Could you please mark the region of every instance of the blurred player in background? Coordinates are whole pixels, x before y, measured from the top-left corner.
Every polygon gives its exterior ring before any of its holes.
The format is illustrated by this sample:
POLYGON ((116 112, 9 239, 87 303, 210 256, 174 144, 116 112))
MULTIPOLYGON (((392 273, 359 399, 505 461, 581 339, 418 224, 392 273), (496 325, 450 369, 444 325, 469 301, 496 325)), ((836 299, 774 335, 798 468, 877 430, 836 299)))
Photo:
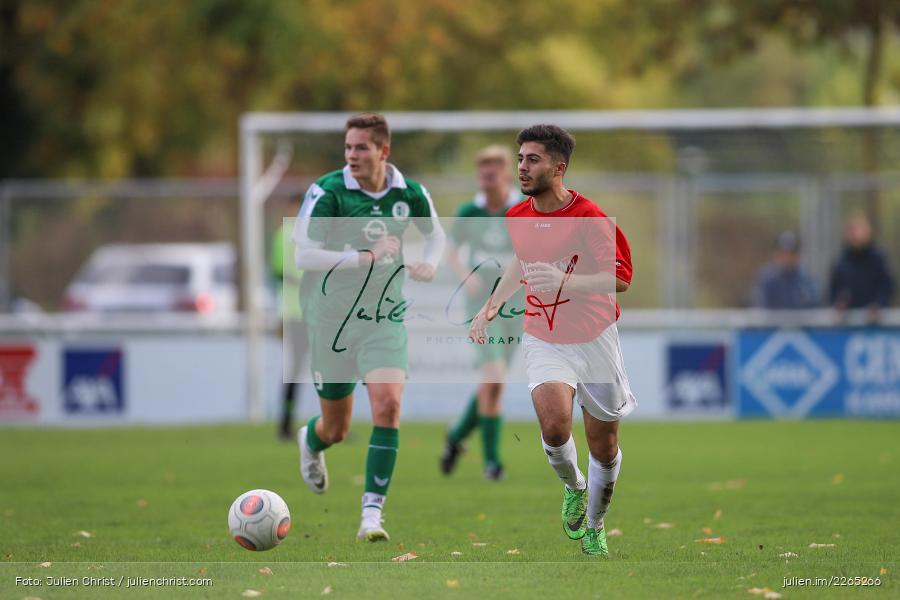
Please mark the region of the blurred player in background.
MULTIPOLYGON (((475 156, 479 191, 473 200, 459 207, 451 234, 451 243, 448 248, 447 261, 463 284, 466 296, 466 316, 473 316, 480 310, 502 272, 503 267, 512 259, 513 253, 504 218, 507 210, 521 200, 521 195, 511 186, 513 162, 511 152, 503 146, 493 145, 483 149, 475 156), (468 257, 464 265, 459 250, 466 250, 468 257)), ((475 346, 477 357, 476 365, 481 369, 482 381, 470 399, 463 414, 449 430, 444 451, 440 459, 440 469, 446 475, 452 473, 464 448, 463 442, 476 427, 480 429, 483 445, 485 479, 496 481, 503 477, 504 469, 500 458, 501 402, 507 365, 521 342, 522 318, 496 320, 489 329, 489 340, 496 342, 475 346)), ((518 306, 524 302, 520 296, 518 306)))
POLYGON ((302 312, 299 295, 301 279, 303 274, 296 266, 293 260, 292 245, 286 231, 287 225, 283 222, 272 238, 270 253, 270 271, 276 283, 278 301, 283 323, 282 331, 283 337, 284 366, 282 392, 281 414, 278 424, 278 437, 284 441, 294 438, 293 416, 296 410, 296 399, 302 397, 302 388, 299 380, 301 375, 300 370, 308 354, 308 341, 306 323, 302 319, 302 312))
POLYGON ((402 305, 404 273, 418 281, 431 281, 444 248, 444 234, 427 190, 387 162, 390 152, 390 130, 383 116, 370 113, 353 116, 346 123, 344 151, 347 165, 316 180, 307 193, 293 232, 297 266, 305 271, 301 296, 309 330, 311 350, 311 371, 320 400, 321 416, 313 417, 298 433, 302 478, 313 492, 321 494, 329 487, 323 451, 344 439, 351 423, 354 388, 361 377, 367 388, 374 426, 368 446, 361 520, 357 538, 373 541, 390 539, 383 526, 382 511, 399 449, 400 404, 407 370, 407 342, 405 324, 389 318, 362 320, 359 310, 373 314, 384 298, 389 298, 395 307, 402 305), (404 265, 402 235, 412 221, 425 237, 424 258, 419 262, 404 265))
POLYGON ((492 296, 471 323, 470 338, 483 344, 490 321, 498 317, 500 307, 524 283, 528 291, 524 333, 525 358, 534 407, 540 424, 544 453, 565 487, 562 508, 563 531, 571 539, 580 539, 583 553, 591 555, 608 555, 604 520, 621 467, 622 454, 618 444, 618 423, 637 406, 626 374, 616 326, 619 310, 612 293, 628 290, 632 276, 630 248, 624 235, 593 202, 562 184, 576 140, 569 133, 554 125, 535 125, 518 133, 518 167, 521 191, 531 197, 507 211, 507 222, 517 259, 510 263, 492 296), (572 398, 581 404, 589 453, 588 481, 579 469, 572 431, 572 398))

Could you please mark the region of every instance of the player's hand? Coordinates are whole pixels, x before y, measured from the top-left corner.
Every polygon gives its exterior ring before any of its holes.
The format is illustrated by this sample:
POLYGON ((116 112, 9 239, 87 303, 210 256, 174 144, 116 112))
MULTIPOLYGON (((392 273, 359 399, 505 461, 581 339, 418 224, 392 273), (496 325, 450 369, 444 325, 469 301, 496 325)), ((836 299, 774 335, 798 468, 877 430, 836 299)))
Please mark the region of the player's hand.
POLYGON ((417 262, 406 266, 411 278, 416 281, 423 281, 427 282, 432 280, 435 274, 435 270, 434 266, 426 262, 417 262))
POLYGON ((565 277, 565 273, 549 263, 538 263, 530 265, 527 277, 527 284, 532 287, 541 290, 555 290, 559 289, 565 277))
POLYGON ((474 343, 485 345, 487 333, 487 329, 490 323, 497 315, 499 311, 499 307, 495 307, 489 303, 474 317, 470 325, 468 336, 474 343))
POLYGON ((378 240, 371 248, 372 258, 376 263, 385 257, 391 257, 395 256, 399 253, 401 245, 399 238, 391 235, 385 235, 378 240))

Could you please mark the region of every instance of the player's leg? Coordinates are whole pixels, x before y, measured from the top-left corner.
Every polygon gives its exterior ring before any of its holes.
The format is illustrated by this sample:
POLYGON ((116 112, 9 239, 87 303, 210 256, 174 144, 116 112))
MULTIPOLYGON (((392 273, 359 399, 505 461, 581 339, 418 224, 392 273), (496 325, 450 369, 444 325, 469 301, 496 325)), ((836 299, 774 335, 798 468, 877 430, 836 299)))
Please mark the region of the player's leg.
POLYGON ((571 432, 572 412, 572 402, 575 390, 570 384, 553 381, 549 381, 532 388, 532 399, 541 430, 543 448, 550 464, 564 485, 564 494, 562 508, 563 530, 570 539, 580 539, 585 531, 587 487, 585 478, 578 466, 577 452, 571 432))
POLYGON ((326 492, 329 483, 327 469, 325 463, 324 451, 332 445, 343 441, 348 432, 352 415, 353 393, 353 384, 324 384, 319 391, 321 414, 310 419, 307 425, 299 429, 297 437, 300 450, 301 476, 312 491, 320 494, 326 492))
POLYGON ((501 402, 506 370, 504 361, 494 361, 483 366, 482 381, 478 390, 478 421, 482 436, 484 463, 484 475, 486 479, 494 481, 500 480, 503 476, 503 467, 500 457, 500 436, 502 424, 501 409, 501 402))
POLYGON ((478 393, 474 392, 470 397, 463 412, 459 418, 448 430, 443 451, 440 457, 439 464, 441 472, 445 475, 451 474, 455 468, 461 455, 465 449, 464 441, 478 425, 478 393))
POLYGON ((293 417, 297 409, 295 400, 302 395, 302 384, 297 381, 302 370, 304 362, 308 353, 308 341, 305 321, 289 320, 284 325, 286 335, 285 342, 286 347, 284 354, 286 381, 283 385, 282 394, 282 412, 279 424, 279 437, 284 440, 291 439, 294 435, 293 417))
POLYGON ((622 454, 618 444, 619 421, 633 411, 637 404, 629 385, 616 326, 611 324, 598 338, 589 343, 580 345, 577 350, 589 371, 582 374, 582 380, 586 382, 578 385, 577 397, 583 409, 586 435, 590 451, 589 482, 588 530, 581 547, 586 554, 608 555, 604 518, 607 513, 621 466, 622 454))
POLYGON ((373 428, 369 443, 366 462, 365 489, 362 500, 362 518, 358 538, 373 541, 389 540, 389 536, 383 527, 382 511, 395 465, 399 446, 399 431, 401 398, 405 379, 405 370, 393 368, 378 368, 367 374, 366 383, 372 410, 373 428))
POLYGON ((608 555, 604 518, 609 508, 621 466, 622 454, 618 444, 618 421, 603 421, 592 416, 585 407, 583 411, 586 436, 590 452, 588 477, 589 489, 589 496, 587 513, 588 519, 588 530, 582 545, 585 553, 608 555))

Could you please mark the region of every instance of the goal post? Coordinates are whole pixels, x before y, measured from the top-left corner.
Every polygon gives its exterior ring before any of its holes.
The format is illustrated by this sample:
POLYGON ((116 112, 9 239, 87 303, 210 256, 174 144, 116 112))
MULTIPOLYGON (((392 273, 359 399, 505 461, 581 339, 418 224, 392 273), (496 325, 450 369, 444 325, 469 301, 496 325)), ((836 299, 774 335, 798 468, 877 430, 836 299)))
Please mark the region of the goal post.
MULTIPOLYGON (((900 107, 870 108, 811 108, 640 110, 599 111, 429 111, 384 113, 394 134, 414 132, 488 132, 515 131, 536 123, 553 123, 575 132, 714 132, 718 131, 769 132, 809 129, 845 129, 890 128, 900 127, 900 107)), ((264 204, 290 167, 293 148, 292 137, 304 134, 336 134, 342 132, 350 112, 263 113, 245 113, 240 120, 240 157, 241 247, 246 348, 248 417, 260 421, 264 416, 264 338, 266 327, 264 309, 265 275, 264 204), (277 140, 274 146, 265 140, 277 140)), ((694 194, 723 189, 766 190, 773 188, 771 179, 742 174, 736 187, 721 178, 695 184, 691 176, 705 158, 684 151, 678 168, 687 173, 688 190, 660 180, 649 186, 667 201, 659 207, 657 228, 660 263, 657 276, 665 308, 687 308, 691 307, 697 250, 694 194)), ((835 202, 819 202, 802 176, 784 184, 799 195, 803 223, 801 234, 812 238, 810 244, 822 264, 812 265, 821 272, 828 240, 839 220, 835 202)), ((883 179, 865 181, 866 190, 897 183, 883 179)), ((842 184, 830 185, 823 197, 830 199, 842 184)), ((653 174, 630 173, 629 177, 653 181, 653 174)))

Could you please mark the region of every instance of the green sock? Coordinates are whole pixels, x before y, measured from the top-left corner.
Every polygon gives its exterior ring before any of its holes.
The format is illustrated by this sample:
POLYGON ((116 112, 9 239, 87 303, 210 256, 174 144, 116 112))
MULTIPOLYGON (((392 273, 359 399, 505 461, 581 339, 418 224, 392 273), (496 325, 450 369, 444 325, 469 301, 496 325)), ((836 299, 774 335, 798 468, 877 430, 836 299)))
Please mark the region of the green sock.
POLYGON ((315 428, 316 422, 319 420, 320 416, 315 416, 309 420, 307 432, 307 444, 312 451, 317 452, 324 450, 330 447, 330 445, 322 441, 316 433, 315 428))
POLYGON ((399 445, 399 429, 374 426, 370 439, 367 456, 366 467, 365 492, 386 495, 395 464, 399 445))
POLYGON ((484 459, 486 464, 492 463, 500 465, 499 445, 502 420, 502 416, 487 416, 479 415, 479 427, 481 428, 483 445, 484 459))
POLYGON ((449 438, 453 443, 458 444, 468 437, 478 424, 478 401, 477 394, 473 394, 463 414, 455 425, 449 430, 449 438))

